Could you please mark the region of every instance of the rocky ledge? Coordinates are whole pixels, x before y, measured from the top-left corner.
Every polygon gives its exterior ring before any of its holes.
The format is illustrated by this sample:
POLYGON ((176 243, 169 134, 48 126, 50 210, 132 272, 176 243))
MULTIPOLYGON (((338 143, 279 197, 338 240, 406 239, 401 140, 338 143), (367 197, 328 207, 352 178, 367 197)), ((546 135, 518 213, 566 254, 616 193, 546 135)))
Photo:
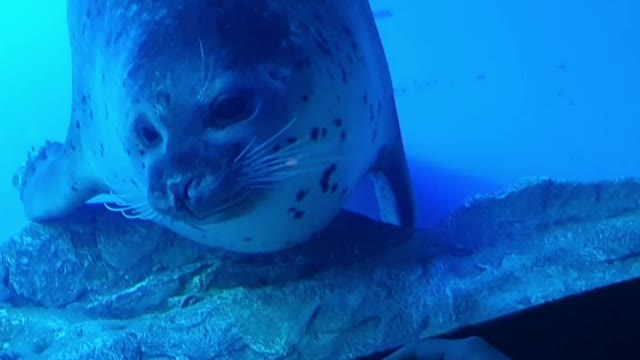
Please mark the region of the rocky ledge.
POLYGON ((422 337, 439 335, 467 325, 475 324, 566 296, 640 276, 640 182, 632 179, 586 184, 557 182, 544 179, 526 183, 505 193, 473 199, 434 229, 409 230, 375 222, 345 210, 327 230, 305 245, 282 253, 263 256, 244 256, 206 248, 146 222, 130 221, 99 206, 88 207, 62 223, 28 226, 0 246, 0 359, 348 359, 353 359, 422 337))

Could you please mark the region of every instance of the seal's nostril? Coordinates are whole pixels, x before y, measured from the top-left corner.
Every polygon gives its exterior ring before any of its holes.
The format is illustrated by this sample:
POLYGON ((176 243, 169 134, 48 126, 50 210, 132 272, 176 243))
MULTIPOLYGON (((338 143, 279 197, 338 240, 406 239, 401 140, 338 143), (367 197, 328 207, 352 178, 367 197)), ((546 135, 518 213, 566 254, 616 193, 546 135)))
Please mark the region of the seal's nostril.
POLYGON ((190 195, 192 186, 194 182, 193 178, 190 178, 185 184, 183 188, 183 196, 182 196, 185 202, 189 202, 189 201, 191 197, 190 195))

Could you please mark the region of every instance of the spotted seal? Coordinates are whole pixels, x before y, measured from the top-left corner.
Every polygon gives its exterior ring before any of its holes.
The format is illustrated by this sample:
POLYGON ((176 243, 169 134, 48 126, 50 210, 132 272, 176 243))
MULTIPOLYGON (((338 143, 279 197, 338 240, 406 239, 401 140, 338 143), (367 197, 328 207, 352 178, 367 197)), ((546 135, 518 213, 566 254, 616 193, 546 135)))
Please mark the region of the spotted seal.
POLYGON ((110 209, 121 212, 127 217, 151 220, 188 238, 212 246, 245 253, 272 252, 299 244, 330 222, 339 212, 351 190, 368 174, 373 177, 384 221, 414 226, 414 200, 398 122, 390 73, 370 6, 367 0, 313 0, 301 1, 279 0, 68 0, 68 21, 72 58, 73 93, 71 119, 65 143, 49 142, 30 157, 14 179, 28 218, 39 223, 62 218, 99 194, 110 209))

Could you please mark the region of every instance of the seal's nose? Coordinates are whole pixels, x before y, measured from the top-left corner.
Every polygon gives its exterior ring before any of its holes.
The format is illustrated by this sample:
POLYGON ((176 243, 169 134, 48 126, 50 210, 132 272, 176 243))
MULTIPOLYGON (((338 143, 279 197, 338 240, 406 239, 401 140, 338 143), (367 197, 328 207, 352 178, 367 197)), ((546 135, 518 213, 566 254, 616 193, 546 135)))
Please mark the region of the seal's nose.
POLYGON ((192 198, 190 189, 193 184, 193 177, 187 177, 185 178, 179 178, 173 179, 168 181, 167 186, 168 191, 172 197, 174 205, 176 209, 184 210, 192 213, 191 204, 192 198))

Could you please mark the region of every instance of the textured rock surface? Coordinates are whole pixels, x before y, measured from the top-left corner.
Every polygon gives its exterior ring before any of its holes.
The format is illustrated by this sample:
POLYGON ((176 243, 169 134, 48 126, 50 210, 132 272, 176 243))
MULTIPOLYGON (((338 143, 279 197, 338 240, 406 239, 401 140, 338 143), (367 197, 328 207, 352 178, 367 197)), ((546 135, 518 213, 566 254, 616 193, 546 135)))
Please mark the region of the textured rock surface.
POLYGON ((350 359, 410 341, 416 337, 436 335, 565 296, 640 276, 640 183, 633 180, 587 184, 560 183, 541 179, 500 195, 475 199, 432 231, 410 231, 376 223, 345 211, 329 229, 305 246, 276 255, 244 256, 208 249, 178 237, 151 224, 127 220, 100 207, 89 207, 65 223, 29 226, 0 246, 0 359, 350 359))

